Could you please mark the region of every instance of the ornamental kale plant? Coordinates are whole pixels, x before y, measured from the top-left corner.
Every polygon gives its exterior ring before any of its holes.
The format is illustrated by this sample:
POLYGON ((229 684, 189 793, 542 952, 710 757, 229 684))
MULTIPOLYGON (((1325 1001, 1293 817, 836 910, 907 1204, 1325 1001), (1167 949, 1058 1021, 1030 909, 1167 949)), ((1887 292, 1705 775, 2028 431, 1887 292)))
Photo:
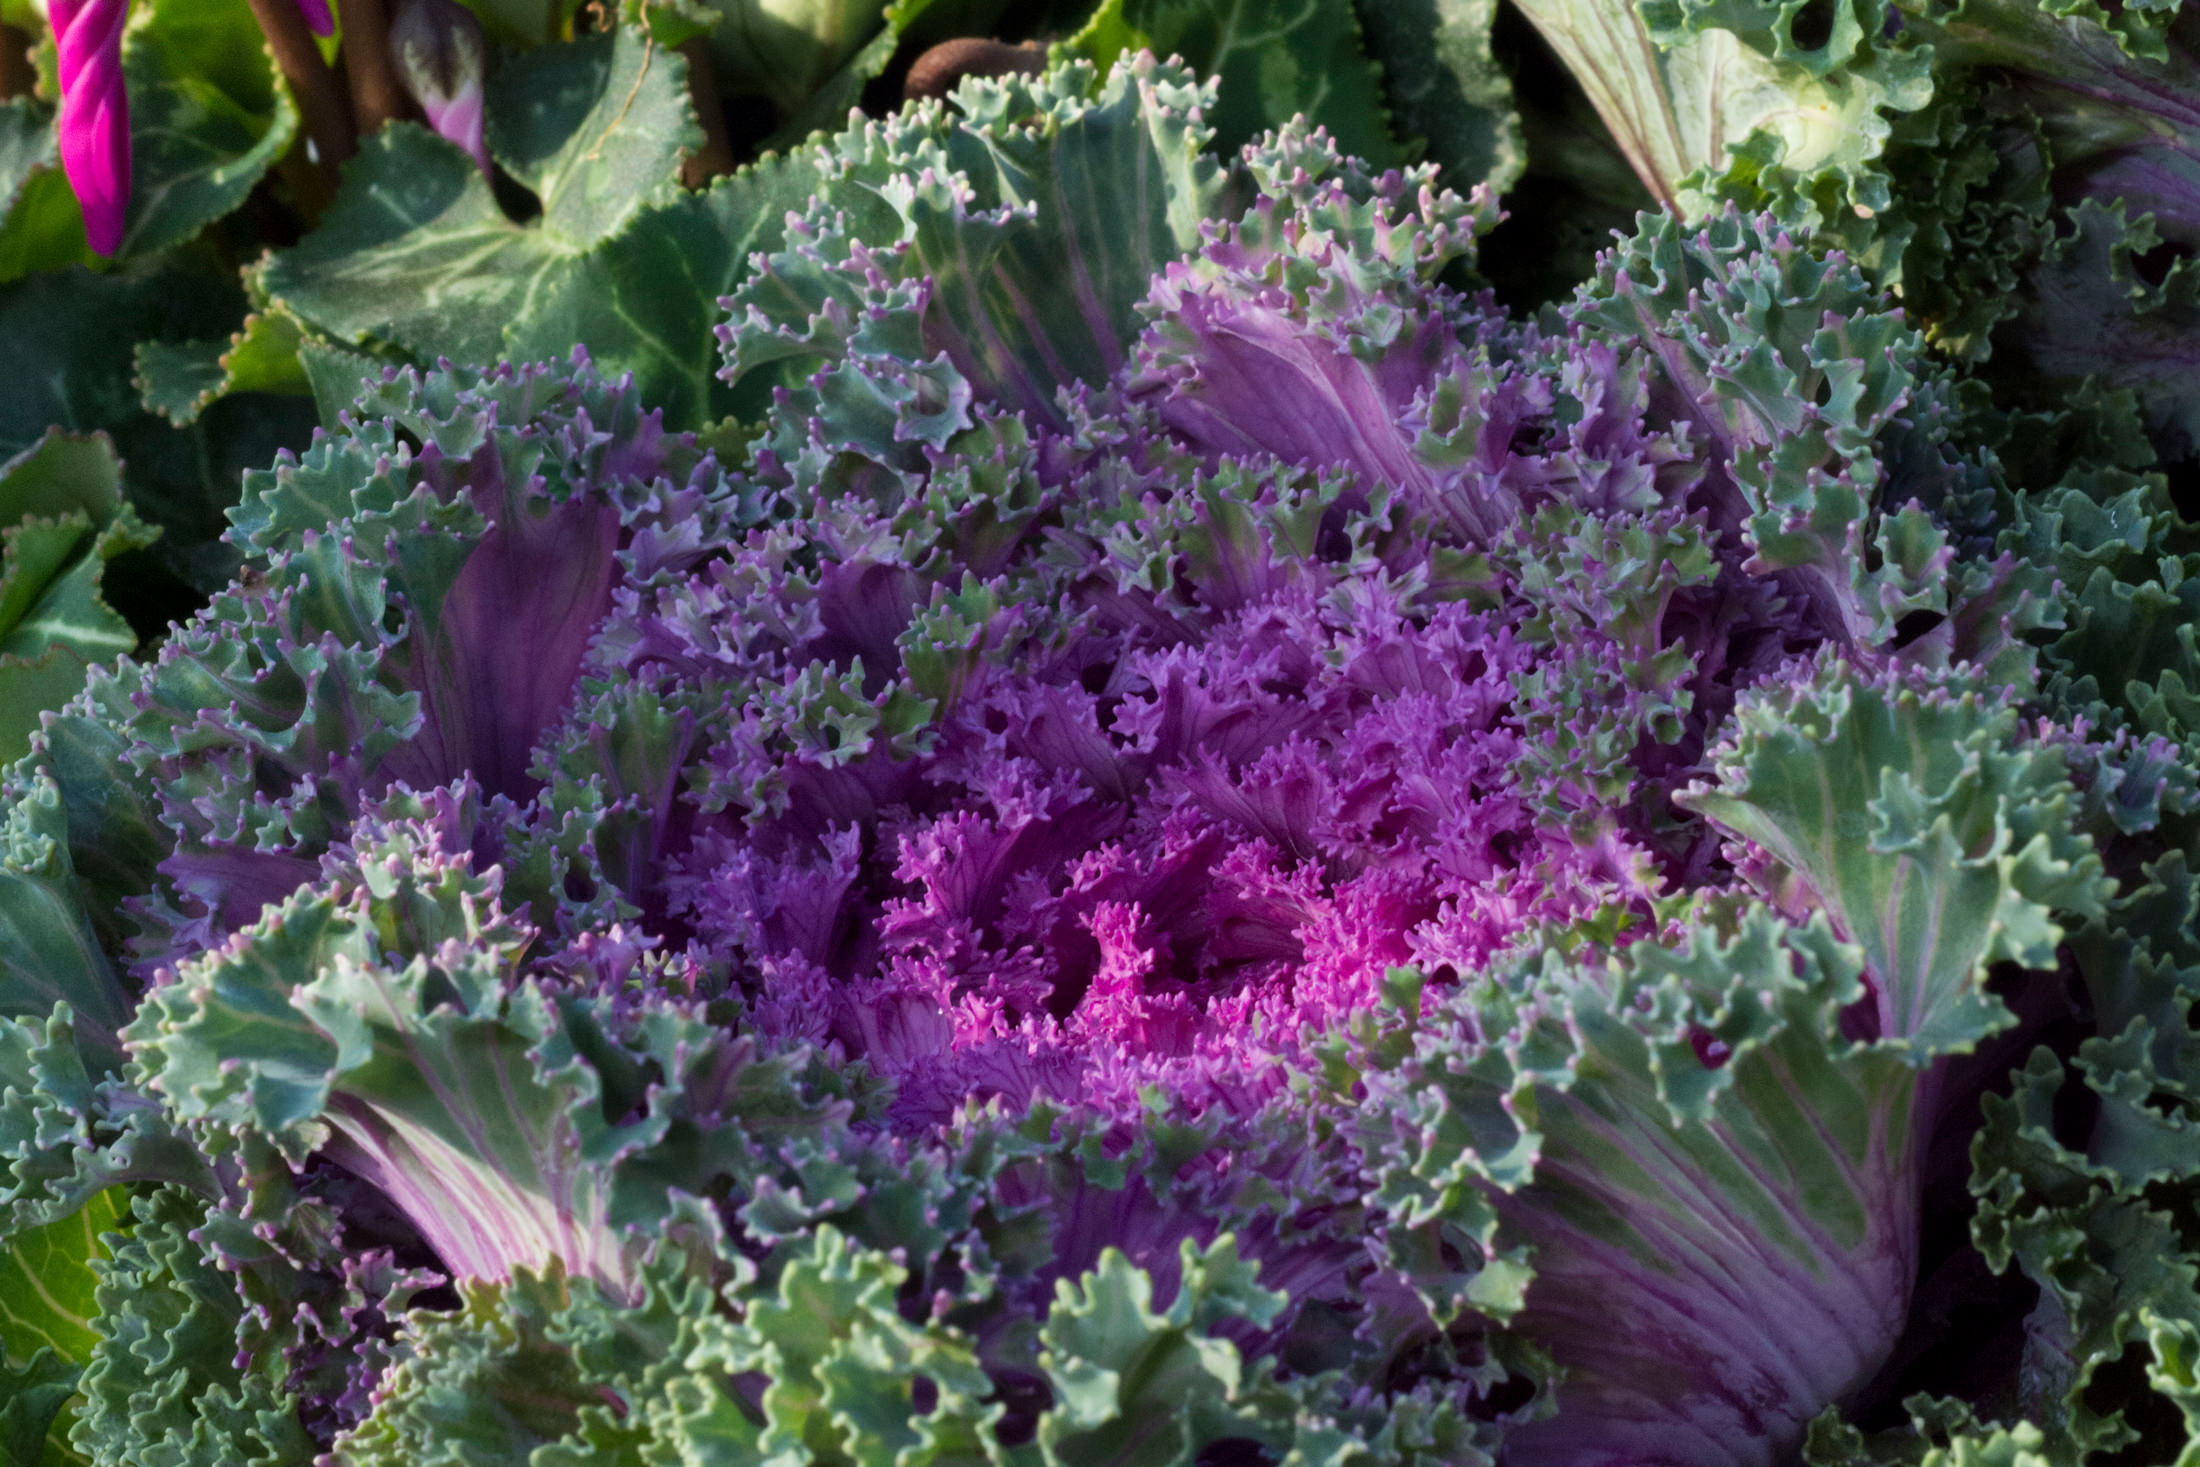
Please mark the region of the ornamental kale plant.
MULTIPOLYGON (((1459 75, 1493 103, 1442 125, 1433 151, 1468 181, 1504 176, 1507 117, 1482 15, 1393 14, 1363 37, 1352 0, 1212 0, 1007 7, 996 1, 603 0, 0 0, 0 336, 8 342, 9 390, 0 396, 0 460, 33 450, 52 432, 108 435, 131 510, 160 537, 134 564, 125 621, 144 640, 197 609, 240 568, 222 533, 243 472, 309 440, 387 366, 564 358, 580 345, 611 375, 629 374, 671 427, 737 445, 770 401, 716 380, 718 306, 816 183, 792 151, 861 105, 888 112, 912 86, 937 95, 967 71, 1041 70, 1050 46, 1108 65, 1128 50, 1175 52, 1220 81, 1216 118, 1229 149, 1303 111, 1386 166, 1408 155, 1389 115, 1379 58, 1403 57, 1400 123, 1417 133, 1440 125, 1429 98, 1459 75)), ((27 729, 58 688, 0 662, 0 694, 27 729)))
MULTIPOLYGON (((2181 521, 2164 483, 2079 443, 2040 486, 2003 462, 2030 425, 1945 363, 1858 265, 1730 206, 1697 226, 1647 214, 1563 306, 1517 318, 1473 278, 1496 201, 1443 188, 1435 166, 1377 170, 1303 122, 1210 152, 1218 84, 1148 55, 982 80, 789 153, 793 207, 720 306, 721 387, 761 406, 749 437, 674 432, 643 389, 588 358, 372 370, 329 431, 246 477, 226 536, 239 576, 144 656, 101 661, 0 783, 0 1228, 44 1300, 11 1302, 0 1441, 97 1462, 1497 1463, 2066 1462, 2195 1436, 2195 807, 2181 521)), ((74 503, 71 581, 86 598, 131 521, 74 503)))

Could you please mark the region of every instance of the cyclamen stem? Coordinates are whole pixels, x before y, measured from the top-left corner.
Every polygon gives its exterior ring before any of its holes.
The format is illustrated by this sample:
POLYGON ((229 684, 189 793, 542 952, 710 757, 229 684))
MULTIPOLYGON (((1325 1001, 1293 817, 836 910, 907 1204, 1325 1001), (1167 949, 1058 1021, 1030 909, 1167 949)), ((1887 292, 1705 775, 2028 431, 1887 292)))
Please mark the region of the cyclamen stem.
POLYGON ((682 183, 691 188, 701 187, 711 179, 735 171, 735 158, 715 75, 715 68, 707 42, 699 37, 684 42, 676 49, 687 64, 690 98, 706 137, 702 149, 683 160, 682 183))
POLYGON ((343 30, 342 59, 357 126, 362 135, 376 132, 387 122, 407 116, 411 111, 406 95, 392 64, 389 41, 389 12, 384 0, 336 0, 343 30))
POLYGON ((33 40, 28 32, 16 26, 0 23, 0 102, 32 93, 36 75, 27 57, 33 40))
POLYGON ((298 106, 308 138, 313 142, 323 169, 332 169, 357 151, 357 134, 350 99, 323 58, 296 0, 247 0, 298 106))
POLYGON ((65 173, 82 207, 87 240, 94 252, 111 256, 122 242, 130 187, 131 145, 121 51, 128 0, 53 0, 48 11, 56 42, 61 96, 58 121, 59 149, 65 173))

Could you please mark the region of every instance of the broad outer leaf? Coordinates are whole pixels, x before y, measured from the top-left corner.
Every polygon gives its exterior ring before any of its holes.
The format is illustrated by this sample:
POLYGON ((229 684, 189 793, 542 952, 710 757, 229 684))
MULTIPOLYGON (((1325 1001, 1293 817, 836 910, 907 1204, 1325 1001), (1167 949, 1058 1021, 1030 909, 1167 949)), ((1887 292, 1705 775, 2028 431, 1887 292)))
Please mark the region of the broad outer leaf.
POLYGON ((532 288, 557 262, 559 253, 540 231, 515 224, 500 209, 488 185, 463 149, 414 124, 396 122, 363 142, 360 154, 346 165, 342 190, 318 229, 293 249, 274 255, 262 269, 261 282, 269 295, 314 327, 349 345, 383 341, 419 357, 484 362, 499 358, 503 327, 520 312, 532 288))
POLYGON ((93 1296, 96 1280, 89 1261, 109 1254, 100 1236, 121 1224, 126 1203, 114 1188, 95 1195, 75 1216, 9 1236, 0 1259, 0 1346, 10 1363, 25 1361, 40 1348, 49 1348, 62 1358, 81 1366, 99 1337, 93 1296))
POLYGON ((1214 146, 1226 154, 1299 114, 1328 129, 1345 151, 1380 169, 1404 160, 1391 132, 1378 69, 1368 60, 1351 0, 1107 0, 1065 49, 1088 58, 1105 71, 1127 52, 1149 50, 1161 57, 1181 57, 1201 76, 1219 79, 1219 102, 1203 118, 1215 131, 1214 146))
MULTIPOLYGON (((705 334, 687 348, 634 321, 647 280, 589 261, 589 253, 621 233, 633 234, 653 207, 695 208, 676 191, 680 158, 701 140, 686 103, 684 60, 630 28, 614 35, 531 53, 506 67, 491 90, 491 140, 506 168, 538 193, 544 214, 526 226, 509 219, 464 151, 419 127, 395 125, 368 139, 319 230, 263 267, 261 283, 272 298, 307 324, 349 345, 384 344, 421 358, 485 362, 505 357, 508 330, 530 355, 562 356, 587 339, 564 316, 580 307, 627 338, 630 352, 676 357, 692 383, 710 358, 705 334)), ((672 245, 630 244, 650 270, 708 247, 696 230, 675 225, 672 245)), ((736 235, 727 253, 746 251, 751 240, 736 235)), ((620 356, 614 339, 606 365, 620 356)))
POLYGON ((61 170, 51 114, 26 97, 0 104, 0 283, 35 271, 56 270, 92 259, 84 233, 81 212, 61 170))
MULTIPOLYGON (((65 1403, 74 1393, 74 1382, 99 1339, 93 1260, 110 1256, 102 1236, 122 1225, 126 1203, 120 1190, 111 1189, 96 1195, 73 1216, 11 1236, 0 1253, 0 1344, 8 1374, 36 1368, 40 1352, 67 1372, 68 1390, 61 1395, 42 1437, 44 1462, 82 1461, 67 1445, 67 1433, 75 1413, 65 1403)), ((16 1406, 21 1390, 0 1407, 0 1460, 12 1467, 34 1467, 41 1457, 21 1455, 14 1430, 34 1424, 34 1415, 16 1406)))
POLYGON ((122 253, 148 256, 192 238, 205 225, 233 211, 292 142, 298 117, 287 88, 282 86, 248 7, 195 0, 158 0, 138 17, 125 41, 124 57, 133 143, 133 178, 122 253))
POLYGON ((85 1461, 68 1446, 66 1432, 72 1414, 68 1409, 81 1369, 47 1350, 34 1353, 22 1368, 0 1363, 0 1463, 7 1467, 37 1467, 85 1461))
POLYGON ((821 184, 813 154, 800 153, 787 157, 767 157, 712 186, 637 215, 621 232, 549 273, 529 307, 505 332, 504 353, 517 361, 558 357, 583 342, 599 369, 612 376, 632 371, 643 399, 664 412, 668 426, 685 427, 726 417, 744 406, 733 388, 719 379, 715 329, 722 315, 718 302, 747 278, 750 256, 780 248, 787 214, 804 206, 821 184))
POLYGON ((487 89, 490 146, 501 164, 539 197, 543 208, 540 231, 567 248, 582 249, 613 234, 639 210, 677 195, 679 159, 703 141, 685 96, 685 60, 628 28, 614 34, 529 52, 502 67, 487 89))
POLYGON ((1462 192, 1483 181, 1500 195, 1509 190, 1525 166, 1526 156, 1520 121, 1514 110, 1511 81, 1491 52, 1490 29, 1496 14, 1496 0, 1359 0, 1358 12, 1367 50, 1382 66, 1392 118, 1400 135, 1426 139, 1429 160, 1439 164, 1448 185, 1462 192))
POLYGON ((219 337, 236 329, 246 305, 234 274, 191 250, 180 250, 108 273, 74 270, 0 285, 0 341, 7 343, 8 388, 0 394, 0 456, 13 455, 37 443, 51 426, 75 433, 105 430, 129 469, 128 495, 142 516, 165 531, 157 555, 183 578, 204 590, 224 584, 235 569, 236 555, 218 541, 244 469, 266 463, 281 447, 302 445, 313 423, 311 403, 256 394, 218 403, 184 432, 145 412, 135 378, 134 350, 143 341, 179 342, 219 337))
POLYGON ((105 436, 69 437, 54 431, 33 448, 0 466, 0 764, 24 755, 44 711, 57 708, 82 687, 90 663, 110 660, 136 647, 136 633, 100 596, 103 563, 117 554, 148 545, 157 537, 130 509, 122 494, 121 464, 105 436))

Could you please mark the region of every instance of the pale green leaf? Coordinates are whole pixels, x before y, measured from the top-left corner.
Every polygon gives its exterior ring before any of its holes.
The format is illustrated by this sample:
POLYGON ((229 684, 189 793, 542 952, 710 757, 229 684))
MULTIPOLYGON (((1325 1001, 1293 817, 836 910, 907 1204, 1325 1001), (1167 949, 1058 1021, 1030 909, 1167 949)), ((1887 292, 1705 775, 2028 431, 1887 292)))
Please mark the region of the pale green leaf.
POLYGON ((92 1260, 110 1256, 101 1236, 123 1226, 127 1204, 121 1189, 111 1188, 92 1197, 74 1216, 12 1234, 0 1250, 0 1350, 11 1365, 21 1365, 42 1347, 79 1367, 87 1361, 99 1337, 92 1260))
POLYGON ((237 390, 297 394, 311 391, 310 381, 299 354, 304 338, 301 326, 288 312, 276 308, 248 315, 241 329, 224 341, 142 342, 136 352, 136 380, 146 409, 181 427, 189 425, 213 403, 237 390))
POLYGON ((530 52, 505 64, 487 88, 490 145, 499 162, 539 197, 544 211, 539 228, 568 249, 586 248, 617 231, 641 209, 676 196, 680 159, 704 141, 685 95, 685 59, 635 30, 623 28, 614 34, 530 52))
POLYGON ((207 224, 232 212, 291 143, 298 116, 247 7, 194 0, 156 0, 137 14, 123 45, 133 147, 132 187, 122 253, 147 256, 188 240, 207 224))

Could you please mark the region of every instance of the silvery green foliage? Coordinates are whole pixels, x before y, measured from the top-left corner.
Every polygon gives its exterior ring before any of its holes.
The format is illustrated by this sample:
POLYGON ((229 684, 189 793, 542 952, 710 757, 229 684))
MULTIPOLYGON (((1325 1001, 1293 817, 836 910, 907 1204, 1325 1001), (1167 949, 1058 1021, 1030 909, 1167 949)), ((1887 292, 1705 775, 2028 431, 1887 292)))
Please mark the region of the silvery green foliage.
MULTIPOLYGON (((1734 212, 1693 230, 1647 219, 1568 308, 1529 326, 1458 286, 1490 208, 1287 127, 1221 164, 1201 152, 1204 90, 1181 69, 1142 59, 985 83, 891 121, 859 121, 789 161, 821 185, 726 308, 727 376, 773 403, 742 463, 720 463, 586 363, 379 373, 334 432, 248 481, 230 535, 249 572, 147 660, 101 669, 6 776, 0 1134, 11 1236, 126 1187, 135 1224, 106 1251, 72 1441, 96 1461, 1193 1464, 1227 1455, 1347 1464, 1863 1461, 2116 1445, 2092 1383, 2143 1336, 2150 1396, 2175 1405, 2193 1244, 2150 1199, 2191 1189, 2191 806, 2173 566, 2157 485, 2013 491, 1921 339, 1848 261, 1734 212), (1840 1417, 1901 1373, 1937 1209, 1970 1187, 1981 1264, 2042 1283, 2029 1354, 1975 1401, 1916 1398, 1907 1433, 1840 1417), (2087 647, 2121 605, 2135 630, 2123 677, 2087 647), (2089 1136, 2055 1122, 2059 1086, 2103 1096, 2089 1136), (2073 616, 2046 589, 2097 570, 2073 616)), ((6 1386, 43 1411, 62 1375, 25 1366, 6 1386)))

